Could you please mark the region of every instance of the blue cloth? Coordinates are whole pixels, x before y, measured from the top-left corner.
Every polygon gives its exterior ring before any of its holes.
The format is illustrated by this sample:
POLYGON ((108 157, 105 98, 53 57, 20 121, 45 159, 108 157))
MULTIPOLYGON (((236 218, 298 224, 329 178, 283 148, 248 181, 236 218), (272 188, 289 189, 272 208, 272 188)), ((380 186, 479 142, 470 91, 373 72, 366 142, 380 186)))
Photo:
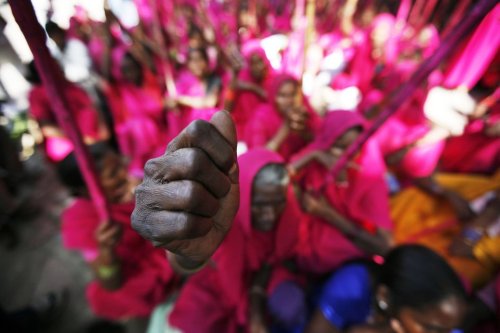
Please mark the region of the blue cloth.
POLYGON ((279 326, 289 331, 296 327, 304 325, 306 321, 307 309, 305 293, 303 289, 295 283, 291 281, 284 281, 278 285, 268 299, 268 311, 279 326))
POLYGON ((373 294, 370 278, 370 273, 364 264, 352 263, 341 268, 333 274, 325 284, 319 302, 319 308, 327 320, 334 326, 339 329, 344 329, 352 325, 364 323, 370 314, 373 294))

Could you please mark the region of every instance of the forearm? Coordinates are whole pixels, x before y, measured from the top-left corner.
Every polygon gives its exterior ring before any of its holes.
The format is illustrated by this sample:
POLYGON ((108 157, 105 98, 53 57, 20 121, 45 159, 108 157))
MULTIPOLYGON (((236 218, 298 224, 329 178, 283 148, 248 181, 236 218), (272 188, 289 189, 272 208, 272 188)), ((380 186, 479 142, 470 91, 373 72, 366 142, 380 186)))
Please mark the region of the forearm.
POLYGON ((104 289, 111 290, 116 290, 120 288, 122 283, 122 276, 121 263, 112 249, 101 249, 98 256, 94 262, 92 262, 91 266, 95 276, 104 289))
POLYGON ((167 256, 170 264, 173 270, 177 273, 185 276, 193 274, 199 271, 204 268, 210 259, 202 260, 204 259, 195 259, 175 254, 171 252, 167 251, 167 256))
POLYGON ((423 191, 435 196, 440 197, 445 197, 447 192, 447 189, 439 184, 432 176, 428 176, 430 177, 420 178, 414 179, 414 184, 423 191))
POLYGON ((293 162, 289 163, 288 168, 294 172, 298 172, 301 170, 311 162, 315 159, 315 151, 311 151, 311 152, 305 155, 299 159, 293 162))
POLYGON ((273 138, 266 144, 266 148, 273 151, 278 151, 281 146, 284 142, 288 136, 289 132, 289 130, 286 124, 285 124, 281 126, 281 127, 273 138))
POLYGON ((385 254, 391 245, 385 234, 378 229, 376 234, 371 234, 357 226, 351 221, 343 216, 331 207, 327 207, 322 215, 323 218, 340 231, 358 247, 364 251, 371 254, 385 254))
POLYGON ((179 96, 177 100, 178 104, 189 107, 197 109, 204 108, 211 108, 216 106, 217 101, 217 97, 213 95, 208 95, 210 96, 202 97, 180 96, 179 96))

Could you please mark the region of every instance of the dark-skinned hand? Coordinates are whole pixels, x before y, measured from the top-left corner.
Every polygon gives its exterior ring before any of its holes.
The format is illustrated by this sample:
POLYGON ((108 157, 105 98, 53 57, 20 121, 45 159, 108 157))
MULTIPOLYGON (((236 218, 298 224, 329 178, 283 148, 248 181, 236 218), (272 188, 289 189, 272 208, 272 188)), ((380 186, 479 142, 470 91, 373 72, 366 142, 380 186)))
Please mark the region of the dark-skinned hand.
POLYGON ((239 205, 238 168, 236 154, 236 131, 230 115, 223 110, 213 116, 210 122, 199 120, 193 122, 172 140, 163 156, 148 161, 146 165, 144 181, 136 190, 136 207, 132 215, 132 227, 145 238, 152 241, 154 245, 162 247, 193 264, 206 262, 212 255, 225 237, 231 226, 239 205))
POLYGON ((98 245, 101 250, 113 250, 118 243, 121 237, 122 233, 122 228, 120 224, 112 222, 106 222, 108 223, 103 223, 99 225, 97 229, 95 234, 98 245))

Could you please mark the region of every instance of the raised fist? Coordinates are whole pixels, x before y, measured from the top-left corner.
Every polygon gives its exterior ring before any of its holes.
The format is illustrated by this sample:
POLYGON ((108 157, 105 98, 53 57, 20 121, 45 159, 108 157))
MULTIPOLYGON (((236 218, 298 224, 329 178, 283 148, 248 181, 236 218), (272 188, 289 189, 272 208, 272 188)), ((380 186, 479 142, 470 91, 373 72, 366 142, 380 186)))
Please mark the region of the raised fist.
POLYGON ((231 227, 235 215, 238 209, 239 203, 238 167, 236 153, 236 131, 230 115, 224 111, 215 113, 210 122, 199 120, 194 121, 172 140, 163 156, 150 160, 146 163, 144 182, 136 189, 136 207, 132 216, 132 227, 145 238, 151 240, 154 245, 162 247, 175 254, 174 258, 181 267, 189 270, 200 266, 208 260, 220 244, 231 227))

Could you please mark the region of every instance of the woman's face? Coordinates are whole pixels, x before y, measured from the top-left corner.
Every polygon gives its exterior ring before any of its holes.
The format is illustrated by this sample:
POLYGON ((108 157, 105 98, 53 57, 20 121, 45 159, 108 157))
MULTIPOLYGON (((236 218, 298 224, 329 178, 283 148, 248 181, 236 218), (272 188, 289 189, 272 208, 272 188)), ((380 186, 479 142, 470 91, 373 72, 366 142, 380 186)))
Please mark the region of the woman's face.
POLYGON ((260 231, 267 232, 272 230, 278 221, 286 205, 287 200, 286 193, 287 188, 286 185, 264 184, 256 184, 253 188, 252 197, 251 216, 253 228, 260 231))
POLYGON ((127 82, 139 85, 141 83, 142 79, 142 74, 140 66, 129 56, 125 56, 123 59, 121 66, 121 72, 124 78, 127 82))
POLYGON ((338 138, 332 146, 330 150, 330 153, 335 154, 341 153, 343 152, 357 139, 361 132, 361 130, 359 127, 355 127, 346 131, 343 135, 338 138))
POLYGON ((119 155, 111 151, 109 151, 102 159, 100 167, 100 177, 104 192, 108 200, 112 203, 128 202, 134 197, 130 189, 130 184, 126 167, 123 158, 119 155))
POLYGON ((266 65, 264 61, 261 57, 261 56, 255 53, 250 56, 249 60, 249 64, 250 72, 252 76, 255 80, 259 82, 263 80, 265 76, 266 72, 266 65))
POLYGON ((203 77, 206 73, 208 69, 208 63, 200 52, 195 50, 190 52, 188 61, 187 66, 190 72, 194 75, 199 78, 203 77))
POLYGON ((296 94, 297 94, 297 84, 292 81, 287 81, 281 85, 276 96, 275 102, 277 106, 279 111, 284 112, 288 111, 290 109, 294 106, 296 94))
POLYGON ((196 48, 201 48, 205 46, 204 38, 203 37, 200 33, 194 33, 189 37, 188 44, 189 48, 198 49, 196 48))
POLYGON ((402 309, 397 317, 397 325, 400 326, 398 331, 406 333, 447 333, 458 327, 462 324, 466 311, 466 305, 464 301, 456 297, 452 296, 435 305, 430 306, 423 310, 418 310, 407 308, 402 309))

